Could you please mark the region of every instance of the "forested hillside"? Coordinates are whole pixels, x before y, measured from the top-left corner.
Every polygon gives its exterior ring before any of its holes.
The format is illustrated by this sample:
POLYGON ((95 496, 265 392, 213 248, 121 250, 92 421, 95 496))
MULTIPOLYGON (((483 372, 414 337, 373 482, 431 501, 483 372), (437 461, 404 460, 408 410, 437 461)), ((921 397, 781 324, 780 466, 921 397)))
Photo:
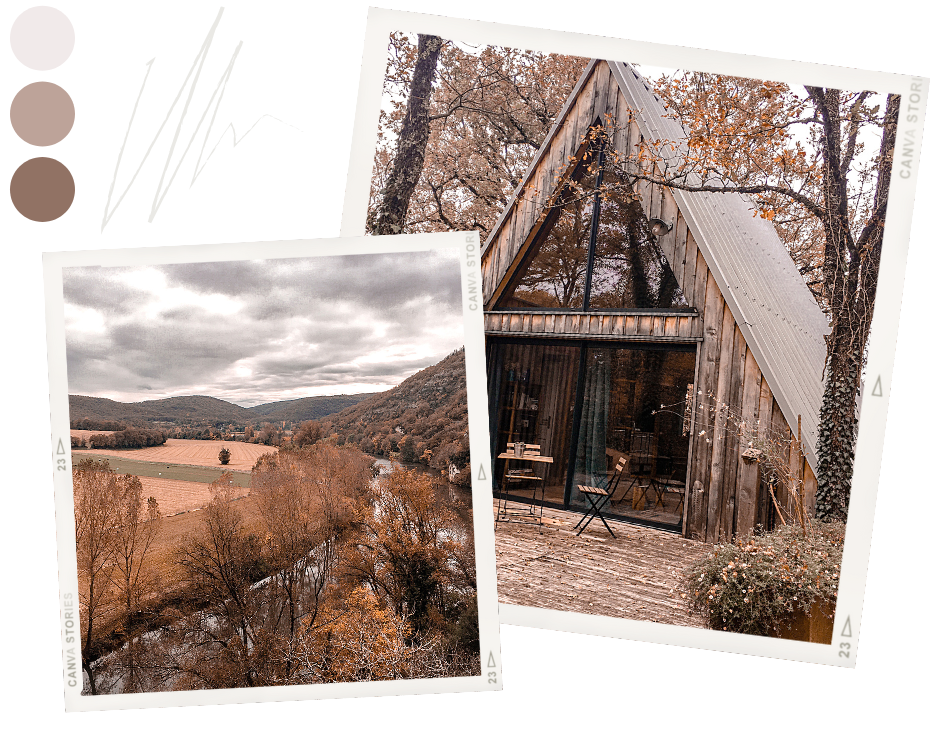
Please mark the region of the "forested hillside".
POLYGON ((270 421, 287 421, 298 422, 314 420, 333 414, 358 403, 373 395, 372 393, 359 394, 307 397, 298 399, 268 403, 250 407, 249 410, 254 412, 261 417, 265 417, 270 421))
POLYGON ((358 404, 323 419, 324 435, 336 434, 340 443, 356 443, 364 452, 384 456, 396 451, 402 461, 424 463, 453 475, 456 482, 467 482, 470 476, 468 421, 464 350, 459 349, 440 362, 415 374, 393 389, 371 396, 358 404))

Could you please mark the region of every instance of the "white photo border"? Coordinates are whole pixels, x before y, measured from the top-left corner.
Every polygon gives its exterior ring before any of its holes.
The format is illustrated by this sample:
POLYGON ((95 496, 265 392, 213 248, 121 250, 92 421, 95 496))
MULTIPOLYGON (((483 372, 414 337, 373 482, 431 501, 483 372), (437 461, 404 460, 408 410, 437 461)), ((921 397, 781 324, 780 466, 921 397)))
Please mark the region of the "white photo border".
POLYGON ((59 568, 65 704, 67 711, 240 703, 495 690, 502 689, 491 486, 489 473, 477 471, 476 467, 491 466, 488 433, 486 364, 481 301, 480 247, 478 233, 453 232, 378 238, 348 238, 280 241, 134 249, 99 250, 47 253, 43 256, 57 545, 59 568), (73 505, 62 269, 83 266, 130 266, 389 253, 406 253, 448 249, 458 251, 462 300, 472 482, 481 675, 424 679, 87 696, 82 696, 78 601, 78 586, 73 505))
POLYGON ((848 667, 855 666, 892 375, 894 367, 898 327, 929 82, 927 78, 675 46, 398 11, 369 8, 341 230, 343 237, 364 234, 390 32, 428 33, 473 44, 493 44, 528 50, 632 62, 650 66, 701 71, 765 80, 902 95, 873 323, 869 339, 866 383, 875 384, 880 376, 882 396, 863 398, 842 564, 832 643, 825 645, 500 603, 501 623, 678 645, 848 667))

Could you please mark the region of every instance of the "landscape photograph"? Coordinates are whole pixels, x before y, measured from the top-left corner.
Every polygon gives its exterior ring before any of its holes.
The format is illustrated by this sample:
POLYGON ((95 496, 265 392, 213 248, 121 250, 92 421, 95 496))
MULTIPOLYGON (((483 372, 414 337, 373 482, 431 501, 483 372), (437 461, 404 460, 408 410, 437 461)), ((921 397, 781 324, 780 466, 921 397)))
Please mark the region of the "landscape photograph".
POLYGON ((78 664, 83 696, 466 677, 482 673, 459 249, 128 266, 68 265, 61 270, 78 588, 78 664))
MULTIPOLYGON (((829 644, 836 612, 862 399, 883 395, 864 370, 877 291, 901 97, 884 91, 840 90, 803 81, 774 81, 529 50, 400 30, 389 33, 381 100, 369 190, 347 192, 370 235, 478 230, 480 238, 499 595, 501 604, 829 644)), ((556 621, 575 629, 577 618, 556 621)))

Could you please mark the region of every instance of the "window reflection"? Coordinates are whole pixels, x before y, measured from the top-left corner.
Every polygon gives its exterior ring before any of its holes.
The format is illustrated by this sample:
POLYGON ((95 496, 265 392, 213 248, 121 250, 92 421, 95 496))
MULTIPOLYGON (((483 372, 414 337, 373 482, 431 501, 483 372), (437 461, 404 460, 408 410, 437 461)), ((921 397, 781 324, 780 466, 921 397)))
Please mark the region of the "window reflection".
POLYGON ((674 309, 687 307, 687 302, 666 257, 649 229, 649 221, 626 175, 612 167, 603 168, 599 188, 595 153, 593 149, 576 169, 571 180, 550 209, 521 269, 495 309, 539 308, 584 310, 674 309), (596 233, 589 299, 585 308, 584 296, 589 260, 591 229, 596 233), (600 205, 598 220, 594 221, 596 203, 600 205))
POLYGON ((592 347, 587 350, 583 399, 570 503, 586 508, 586 499, 577 491, 577 485, 607 487, 619 457, 627 460, 616 491, 605 509, 613 513, 673 526, 679 525, 683 517, 689 436, 684 426, 689 388, 694 374, 695 356, 692 351, 592 347))
POLYGON ((559 505, 566 501, 579 510, 587 506, 576 485, 607 486, 619 458, 627 460, 617 490, 605 510, 617 515, 674 528, 680 526, 685 509, 686 475, 690 441, 688 401, 691 397, 695 363, 695 350, 650 347, 543 344, 532 342, 493 341, 489 345, 489 422, 495 460, 494 475, 496 493, 507 491, 511 499, 540 499, 559 505), (507 452, 507 444, 517 442, 540 445, 540 453, 554 460, 542 468, 543 484, 503 480, 514 464, 496 456, 507 452), (578 414, 576 444, 573 439, 575 410, 578 414), (583 387, 578 393, 578 379, 583 376, 583 387))
MULTIPOLYGON (((489 352, 490 427, 494 440, 494 456, 506 452, 507 444, 517 442, 541 445, 540 454, 553 457, 553 463, 543 469, 545 478, 540 497, 549 502, 562 503, 570 452, 573 414, 580 350, 578 346, 525 345, 504 343, 493 345, 489 352)), ((496 488, 500 488, 507 468, 504 459, 498 459, 494 471, 496 488)), ((520 494, 533 495, 535 487, 515 484, 506 488, 515 496, 520 494)))
POLYGON ((590 309, 668 309, 686 307, 687 303, 666 258, 649 229, 648 220, 639 201, 633 195, 623 176, 611 170, 604 170, 601 189, 601 203, 591 287, 590 309))
POLYGON ((550 212, 535 242, 536 249, 527 267, 511 294, 502 304, 506 307, 519 307, 582 309, 588 257, 589 241, 595 197, 596 175, 585 163, 550 212))

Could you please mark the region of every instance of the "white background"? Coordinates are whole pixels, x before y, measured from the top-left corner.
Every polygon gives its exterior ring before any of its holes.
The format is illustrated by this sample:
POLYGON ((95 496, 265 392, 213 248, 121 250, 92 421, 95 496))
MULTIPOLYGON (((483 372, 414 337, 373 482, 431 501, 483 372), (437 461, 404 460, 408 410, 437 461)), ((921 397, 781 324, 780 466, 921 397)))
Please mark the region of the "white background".
POLYGON ((69 167, 77 181, 77 199, 67 216, 43 226, 21 218, 6 198, 0 201, 0 252, 3 258, 4 380, 2 573, 6 584, 0 639, 5 737, 19 745, 74 747, 263 746, 277 743, 313 746, 594 746, 609 742, 654 746, 930 746, 946 741, 940 731, 946 702, 945 579, 948 528, 945 418, 947 357, 943 334, 947 257, 945 191, 939 179, 949 168, 940 143, 948 124, 946 44, 941 25, 922 5, 809 1, 780 6, 749 2, 553 4, 549 2, 390 2, 392 8, 926 76, 932 78, 860 643, 855 670, 502 626, 504 692, 77 714, 64 715, 40 253, 51 250, 333 236, 338 235, 367 6, 334 4, 325 12, 312 3, 227 3, 193 106, 199 114, 239 40, 244 43, 211 135, 212 144, 231 120, 241 135, 264 113, 284 121, 263 120, 235 150, 227 138, 189 189, 201 133, 153 223, 146 222, 169 142, 167 132, 105 232, 99 228, 117 154, 148 60, 156 58, 117 185, 122 189, 183 79, 220 6, 214 2, 84 3, 56 1, 77 28, 77 50, 60 69, 43 73, 24 68, 13 56, 6 38, 15 17, 33 3, 5 2, 0 13, 0 91, 6 103, 27 83, 47 79, 64 87, 77 105, 77 126, 62 143, 43 150, 20 142, 5 116, 0 131, 0 171, 5 182, 28 157, 53 156, 69 167))

